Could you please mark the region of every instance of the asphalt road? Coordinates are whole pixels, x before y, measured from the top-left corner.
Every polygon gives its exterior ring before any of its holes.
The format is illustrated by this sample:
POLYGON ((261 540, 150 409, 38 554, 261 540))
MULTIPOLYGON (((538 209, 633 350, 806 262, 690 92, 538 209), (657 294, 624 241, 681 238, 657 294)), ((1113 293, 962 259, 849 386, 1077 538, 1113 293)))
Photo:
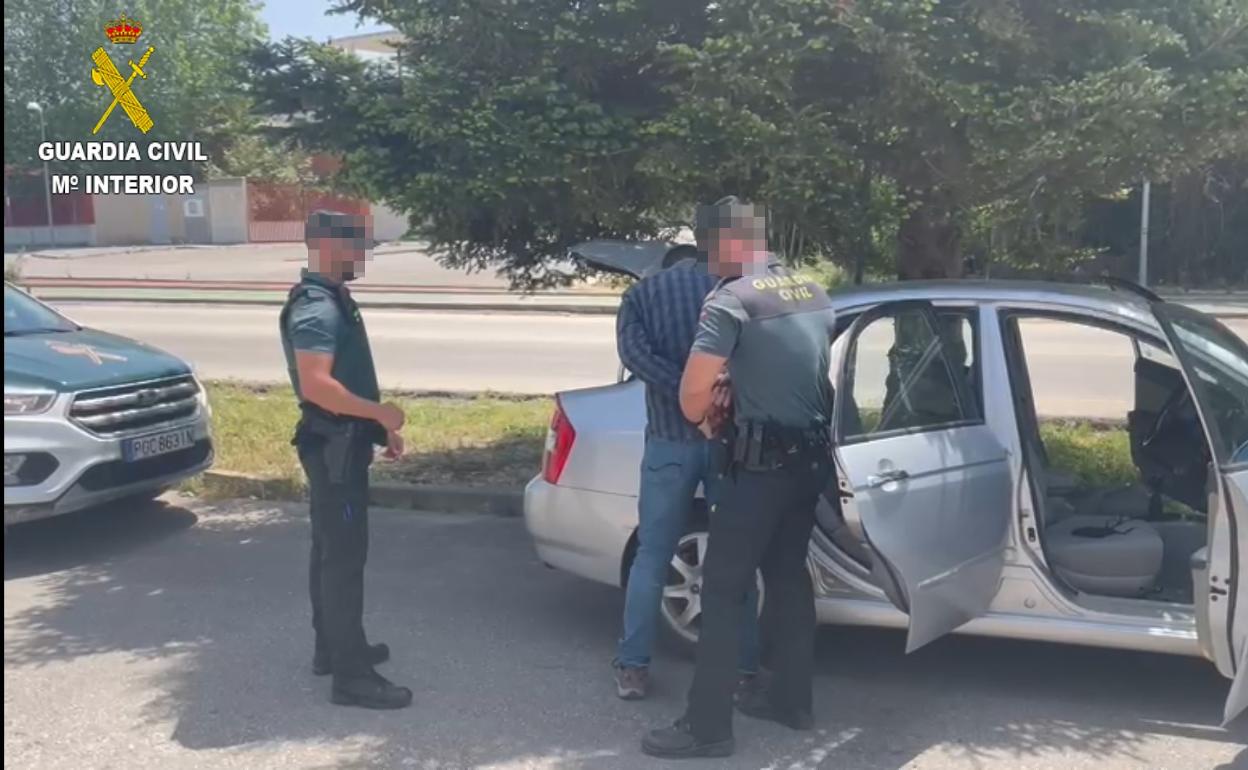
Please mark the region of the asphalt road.
MULTIPOLYGON (((17 528, 5 536, 5 767, 42 770, 229 768, 672 768, 646 759, 637 750, 641 733, 676 716, 692 672, 687 660, 662 652, 653 666, 658 690, 648 702, 624 703, 614 697, 608 669, 623 598, 619 591, 546 569, 537 563, 519 520, 374 511, 368 606, 371 637, 391 643, 396 657, 383 670, 417 690, 415 707, 400 713, 375 713, 331 707, 325 700, 328 683, 309 673, 310 635, 305 596, 306 524, 302 508, 236 502, 212 507, 172 497, 166 504, 86 514, 17 528)), ((865 770, 1057 769, 1227 770, 1248 765, 1248 724, 1216 727, 1227 683, 1201 660, 971 638, 947 638, 907 657, 899 633, 829 628, 819 638, 816 733, 805 735, 738 717, 738 754, 733 759, 694 767, 865 770)))
MULTIPOLYGON (((383 387, 416 390, 482 391, 542 394, 615 382, 618 369, 612 316, 439 312, 373 309, 367 312, 366 320, 383 387)), ((204 377, 284 382, 286 375, 277 334, 278 307, 63 302, 57 305, 81 323, 152 342, 193 362, 204 377)), ((1131 407, 1133 353, 1123 337, 1064 324, 1030 321, 1023 331, 1038 404, 1044 415, 1122 418, 1131 407)), ((1227 320, 1229 326, 1248 339, 1248 320, 1227 320)), ((883 363, 882 349, 874 359, 883 363)))

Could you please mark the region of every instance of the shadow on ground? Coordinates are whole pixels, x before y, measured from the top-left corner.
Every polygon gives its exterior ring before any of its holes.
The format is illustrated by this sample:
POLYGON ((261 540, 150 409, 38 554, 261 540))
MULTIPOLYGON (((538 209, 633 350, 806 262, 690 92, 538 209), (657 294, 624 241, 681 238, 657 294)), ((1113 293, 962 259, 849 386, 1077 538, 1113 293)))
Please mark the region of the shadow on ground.
POLYGON ((4 546, 4 580, 9 580, 82 567, 105 564, 124 557, 130 552, 159 542, 193 526, 198 519, 191 511, 162 500, 156 500, 120 507, 83 511, 69 516, 38 521, 6 531, 4 546))
MULTIPOLYGON (((677 715, 690 674, 688 662, 666 656, 655 662, 656 697, 637 705, 612 698, 608 667, 621 605, 620 592, 548 570, 536 562, 520 521, 375 512, 369 584, 369 633, 396 649, 387 672, 418 691, 414 709, 389 715, 333 708, 324 701, 328 684, 307 672, 309 637, 303 572, 307 532, 301 507, 233 503, 220 506, 158 504, 111 516, 77 517, 13 530, 5 541, 6 686, 25 675, 89 677, 117 652, 127 661, 115 708, 125 728, 147 730, 207 763, 219 752, 243 753, 253 766, 266 766, 280 746, 283 766, 441 768, 507 766, 632 768, 650 766, 636 751, 641 731, 677 715)), ((1148 767, 1154 742, 1176 738, 1244 745, 1243 723, 1234 734, 1216 727, 1226 683, 1201 660, 967 638, 945 639, 907 658, 900 633, 828 628, 821 636, 817 685, 820 731, 806 736, 738 719, 739 755, 717 767, 897 769, 938 749, 957 767, 1018 766, 1063 758, 1148 767)))

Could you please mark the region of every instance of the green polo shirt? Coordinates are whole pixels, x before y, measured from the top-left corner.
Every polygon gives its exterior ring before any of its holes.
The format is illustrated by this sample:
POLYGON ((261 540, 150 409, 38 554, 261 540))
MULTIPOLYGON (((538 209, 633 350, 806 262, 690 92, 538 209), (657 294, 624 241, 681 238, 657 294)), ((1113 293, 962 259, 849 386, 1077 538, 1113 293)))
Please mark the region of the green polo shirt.
POLYGON ((296 395, 302 400, 295 357, 296 350, 333 355, 332 376, 356 396, 373 401, 380 400, 379 388, 367 333, 355 301, 341 284, 324 276, 304 269, 300 285, 308 288, 292 299, 281 335, 289 376, 296 395))

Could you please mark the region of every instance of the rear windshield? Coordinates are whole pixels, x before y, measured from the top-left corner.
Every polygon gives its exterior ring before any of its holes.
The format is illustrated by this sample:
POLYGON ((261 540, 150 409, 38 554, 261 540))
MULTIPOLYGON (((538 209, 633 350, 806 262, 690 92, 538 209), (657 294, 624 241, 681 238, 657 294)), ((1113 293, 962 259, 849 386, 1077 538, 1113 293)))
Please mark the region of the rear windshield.
POLYGON ((1220 462, 1237 464, 1248 461, 1248 344, 1212 318, 1193 312, 1171 312, 1166 315, 1173 329, 1179 351, 1193 378, 1195 392, 1205 418, 1209 421, 1215 452, 1220 462))
POLYGON ((29 334, 72 331, 77 328, 73 323, 17 288, 6 284, 4 288, 4 333, 6 337, 11 337, 29 334))

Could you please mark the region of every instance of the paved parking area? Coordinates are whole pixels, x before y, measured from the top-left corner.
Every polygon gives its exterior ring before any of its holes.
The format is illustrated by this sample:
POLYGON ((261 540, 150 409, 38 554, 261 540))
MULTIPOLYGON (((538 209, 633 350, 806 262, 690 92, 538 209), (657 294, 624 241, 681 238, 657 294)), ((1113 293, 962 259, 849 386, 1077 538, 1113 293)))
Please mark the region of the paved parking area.
MULTIPOLYGON (((612 697, 608 666, 621 605, 620 592, 548 570, 536 562, 519 520, 375 512, 368 615, 371 635, 395 648, 385 672, 417 689, 416 705, 408 711, 384 714, 334 708, 325 702, 327 682, 310 676, 305 586, 306 524, 301 507, 244 502, 214 506, 173 498, 161 504, 40 522, 5 536, 5 767, 54 768, 641 768, 673 766, 644 759, 636 745, 642 730, 675 717, 692 671, 686 659, 666 653, 655 664, 660 689, 650 702, 625 704, 612 697)), ((967 768, 1225 770, 1248 767, 1248 723, 1226 732, 1216 726, 1227 684, 1203 661, 971 638, 947 638, 907 658, 897 633, 828 628, 821 634, 817 688, 819 731, 808 736, 738 718, 738 756, 693 767, 876 770, 967 768)))

